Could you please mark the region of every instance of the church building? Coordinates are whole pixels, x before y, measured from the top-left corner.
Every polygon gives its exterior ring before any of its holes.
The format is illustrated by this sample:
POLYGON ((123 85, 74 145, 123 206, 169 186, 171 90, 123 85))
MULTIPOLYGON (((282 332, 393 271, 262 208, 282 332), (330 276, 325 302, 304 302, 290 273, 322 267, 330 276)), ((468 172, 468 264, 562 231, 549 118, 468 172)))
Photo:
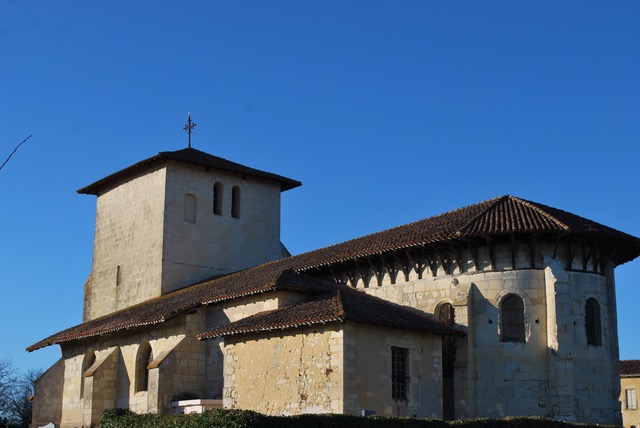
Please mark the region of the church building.
POLYGON ((104 409, 127 408, 140 413, 181 413, 218 407, 253 410, 267 414, 334 413, 452 419, 530 415, 603 424, 621 424, 619 366, 614 268, 640 255, 640 239, 560 209, 508 195, 292 257, 280 240, 280 195, 301 185, 299 181, 239 164, 191 148, 161 153, 100 179, 77 192, 97 196, 93 267, 84 287, 83 322, 31 345, 28 352, 58 344, 63 356, 36 381, 32 426, 82 427, 97 424, 104 409))

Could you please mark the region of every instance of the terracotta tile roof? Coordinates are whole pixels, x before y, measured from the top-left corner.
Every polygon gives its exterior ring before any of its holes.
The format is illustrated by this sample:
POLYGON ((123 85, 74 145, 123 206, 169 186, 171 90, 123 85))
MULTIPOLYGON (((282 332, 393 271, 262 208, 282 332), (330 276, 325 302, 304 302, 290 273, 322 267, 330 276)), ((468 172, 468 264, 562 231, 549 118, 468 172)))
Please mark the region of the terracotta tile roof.
MULTIPOLYGON (((397 316, 397 306, 341 285, 321 281, 290 270, 280 270, 271 264, 257 267, 192 286, 177 291, 78 325, 62 331, 34 344, 26 349, 30 352, 48 346, 97 336, 142 326, 159 324, 203 305, 212 304, 256 294, 277 290, 299 292, 312 295, 327 293, 328 290, 345 290, 353 321, 393 326, 393 318, 397 316), (380 312, 391 307, 395 308, 389 315, 380 312), (357 297, 351 297, 353 293, 357 293, 357 297)), ((409 324, 398 325, 399 328, 409 328, 409 324)), ((438 332, 437 328, 432 326, 433 332, 438 332)))
POLYGON ((280 183, 282 191, 290 190, 301 185, 299 181, 294 180, 275 174, 255 169, 191 148, 186 148, 181 150, 170 152, 161 152, 154 156, 119 171, 76 191, 82 194, 90 194, 97 195, 105 189, 115 184, 122 182, 139 173, 161 164, 167 160, 174 160, 188 163, 210 168, 222 170, 242 175, 246 175, 271 180, 280 183))
POLYGON ((509 234, 572 235, 615 242, 620 249, 613 256, 615 264, 621 264, 634 259, 640 254, 640 239, 568 212, 512 196, 506 195, 405 225, 390 229, 296 256, 289 266, 294 269, 301 270, 333 264, 360 257, 364 257, 419 246, 449 241, 509 234))
MULTIPOLYGON (((567 212, 511 196, 503 196, 430 218, 299 255, 272 262, 233 274, 203 282, 132 307, 76 326, 53 335, 31 346, 27 350, 32 351, 43 347, 145 325, 157 324, 202 305, 214 303, 254 294, 283 289, 308 293, 317 293, 327 289, 305 276, 288 270, 303 272, 308 269, 338 263, 352 259, 423 245, 459 239, 512 233, 571 234, 607 240, 619 246, 614 261, 619 264, 636 258, 640 253, 640 239, 608 227, 567 212)), ((384 315, 371 311, 377 318, 384 315)))
POLYGON ((357 290, 344 287, 327 285, 327 288, 335 289, 311 301, 289 306, 283 308, 257 314, 217 328, 199 335, 198 339, 204 339, 263 331, 292 329, 305 325, 311 325, 349 321, 366 324, 446 335, 466 336, 463 332, 451 328, 421 313, 367 294, 357 290))
POLYGON ((341 301, 339 292, 333 292, 318 299, 270 311, 259 313, 198 335, 198 339, 208 339, 252 332, 294 328, 305 325, 323 324, 333 322, 340 322, 344 320, 344 313, 341 307, 341 301))
POLYGON ((620 375, 623 377, 632 377, 640 376, 640 360, 620 360, 620 375))
POLYGON ((279 290, 296 291, 312 294, 327 291, 309 278, 291 271, 284 271, 257 267, 179 290, 171 293, 78 325, 62 331, 40 341, 28 347, 26 351, 33 351, 50 345, 88 338, 137 327, 158 324, 203 305, 215 303, 260 293, 279 290))

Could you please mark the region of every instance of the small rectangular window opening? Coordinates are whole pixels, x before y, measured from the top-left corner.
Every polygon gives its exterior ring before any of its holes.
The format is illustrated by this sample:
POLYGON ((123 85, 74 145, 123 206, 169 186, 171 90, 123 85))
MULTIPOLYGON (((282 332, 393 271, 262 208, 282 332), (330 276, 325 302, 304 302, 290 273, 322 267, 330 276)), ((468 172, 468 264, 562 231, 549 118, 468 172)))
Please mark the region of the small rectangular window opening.
POLYGON ((408 349, 399 347, 391 347, 392 367, 392 398, 395 400, 407 400, 408 380, 409 382, 408 369, 408 349))
POLYGON ((625 391, 626 395, 626 408, 629 410, 636 410, 637 408, 637 401, 636 390, 634 389, 628 389, 625 391))

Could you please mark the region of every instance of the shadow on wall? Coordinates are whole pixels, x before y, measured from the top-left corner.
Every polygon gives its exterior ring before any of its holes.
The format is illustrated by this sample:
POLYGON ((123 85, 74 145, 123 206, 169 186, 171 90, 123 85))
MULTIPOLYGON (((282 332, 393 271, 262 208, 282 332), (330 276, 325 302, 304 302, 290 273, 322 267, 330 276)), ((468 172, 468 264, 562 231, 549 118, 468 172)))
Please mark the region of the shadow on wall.
POLYGON ((61 358, 35 381, 34 386, 34 390, 32 422, 32 426, 44 426, 52 422, 58 424, 60 423, 62 412, 62 398, 64 379, 64 360, 61 358))

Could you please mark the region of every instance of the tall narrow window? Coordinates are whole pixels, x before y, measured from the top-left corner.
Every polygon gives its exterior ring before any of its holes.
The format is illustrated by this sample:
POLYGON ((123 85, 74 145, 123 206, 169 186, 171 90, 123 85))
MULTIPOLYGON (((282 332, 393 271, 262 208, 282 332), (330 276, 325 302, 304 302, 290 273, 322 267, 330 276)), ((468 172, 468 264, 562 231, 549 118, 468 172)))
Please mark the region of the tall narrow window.
POLYGON ((637 408, 637 401, 636 390, 634 389, 627 389, 625 390, 626 400, 626 409, 631 410, 636 410, 637 408))
POLYGON ((237 185, 232 188, 232 201, 231 214, 233 218, 239 218, 240 216, 240 212, 241 194, 240 189, 237 185))
MULTIPOLYGON (((454 383, 455 361, 455 337, 445 334, 442 338, 442 364, 443 418, 446 420, 455 420, 455 394, 454 383)), ((455 325, 455 309, 451 303, 445 303, 441 305, 439 312, 439 321, 451 327, 455 325)))
POLYGON ((408 374, 408 349, 399 347, 391 347, 392 367, 392 398, 396 400, 407 400, 408 383, 409 379, 408 374))
POLYGON ((215 182, 213 189, 213 213, 216 215, 221 215, 222 213, 223 184, 219 182, 215 182))
POLYGON ((153 360, 153 354, 151 346, 147 343, 140 346, 138 357, 136 375, 136 391, 147 391, 149 386, 149 371, 148 366, 153 360))
MULTIPOLYGON (((443 378, 453 378, 454 374, 455 350, 455 340, 453 336, 443 336, 442 339, 443 373, 443 378)), ((455 325, 455 309, 451 303, 444 303, 440 308, 438 316, 439 317, 439 321, 451 327, 455 325)))
POLYGON ((192 194, 184 194, 184 222, 196 223, 196 197, 192 194))
POLYGON ((501 328, 500 334, 501 334, 501 342, 525 342, 524 302, 518 295, 510 294, 503 299, 501 306, 500 318, 501 328))
POLYGON ((585 325, 587 341, 587 345, 599 346, 602 344, 601 337, 601 323, 600 306, 595 298, 588 298, 585 304, 585 325))

